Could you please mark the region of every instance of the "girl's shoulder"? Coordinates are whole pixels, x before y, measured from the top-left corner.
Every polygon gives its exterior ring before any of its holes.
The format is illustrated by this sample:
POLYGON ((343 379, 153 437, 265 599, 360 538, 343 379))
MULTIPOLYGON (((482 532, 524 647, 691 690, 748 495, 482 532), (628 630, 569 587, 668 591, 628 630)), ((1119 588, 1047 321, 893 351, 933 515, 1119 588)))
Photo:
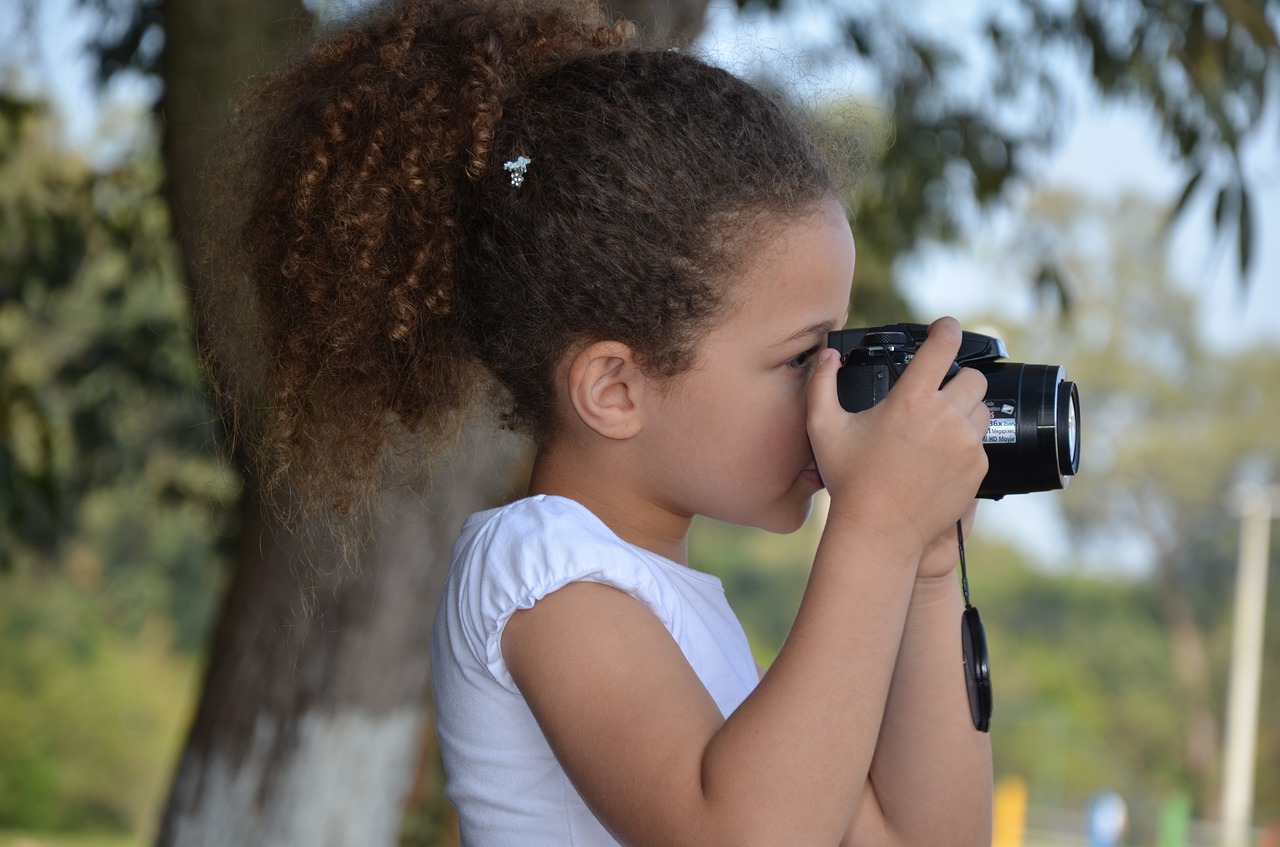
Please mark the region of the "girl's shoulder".
POLYGON ((513 692, 517 689, 507 670, 501 652, 501 635, 510 616, 573 582, 589 582, 607 585, 636 598, 671 631, 688 600, 714 590, 722 599, 722 589, 689 583, 673 569, 680 567, 621 540, 587 508, 568 498, 538 495, 475 514, 468 519, 457 542, 433 640, 439 645, 449 644, 483 666, 499 684, 513 692))
POLYGON ((516 608, 522 608, 571 581, 603 582, 631 594, 656 610, 669 606, 677 595, 705 594, 723 596, 723 587, 716 577, 687 568, 623 540, 591 511, 572 499, 551 495, 535 495, 473 515, 465 524, 454 550, 453 576, 464 592, 469 590, 498 603, 493 612, 500 617, 516 608))
POLYGON ((624 540, 588 508, 571 498, 555 495, 538 494, 525 497, 507 504, 472 515, 465 524, 455 551, 455 559, 461 547, 469 546, 491 560, 504 552, 526 564, 562 563, 572 569, 595 568, 607 563, 629 569, 637 567, 646 572, 660 574, 666 578, 722 589, 719 578, 678 563, 624 540))
POLYGON ((464 525, 454 549, 454 570, 467 581, 485 585, 501 585, 514 589, 521 587, 541 593, 565 582, 584 578, 599 571, 633 571, 644 554, 620 539, 588 509, 572 499, 550 495, 534 495, 471 516, 464 525))
POLYGON ((621 545, 625 544, 606 525, 589 510, 574 500, 562 496, 538 494, 525 497, 506 504, 474 514, 465 522, 460 537, 462 543, 473 540, 491 544, 504 542, 535 543, 540 540, 564 542, 590 540, 621 545))

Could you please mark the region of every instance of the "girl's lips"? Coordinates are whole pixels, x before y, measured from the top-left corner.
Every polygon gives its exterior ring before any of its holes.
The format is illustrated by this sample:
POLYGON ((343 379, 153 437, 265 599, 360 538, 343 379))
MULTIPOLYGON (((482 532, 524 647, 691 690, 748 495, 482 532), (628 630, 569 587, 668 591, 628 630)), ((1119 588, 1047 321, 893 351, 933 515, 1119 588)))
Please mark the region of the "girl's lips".
POLYGON ((801 477, 812 483, 816 488, 821 489, 825 487, 821 476, 816 467, 804 469, 801 473, 801 477))

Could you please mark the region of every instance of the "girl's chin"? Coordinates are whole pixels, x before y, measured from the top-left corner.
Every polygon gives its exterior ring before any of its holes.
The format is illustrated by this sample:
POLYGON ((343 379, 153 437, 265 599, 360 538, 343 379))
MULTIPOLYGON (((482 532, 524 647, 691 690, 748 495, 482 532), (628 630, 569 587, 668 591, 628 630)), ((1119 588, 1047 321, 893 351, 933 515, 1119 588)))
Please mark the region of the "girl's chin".
POLYGON ((779 534, 789 534, 797 531, 808 521, 813 509, 812 494, 791 510, 780 510, 766 522, 757 524, 757 528, 779 534))

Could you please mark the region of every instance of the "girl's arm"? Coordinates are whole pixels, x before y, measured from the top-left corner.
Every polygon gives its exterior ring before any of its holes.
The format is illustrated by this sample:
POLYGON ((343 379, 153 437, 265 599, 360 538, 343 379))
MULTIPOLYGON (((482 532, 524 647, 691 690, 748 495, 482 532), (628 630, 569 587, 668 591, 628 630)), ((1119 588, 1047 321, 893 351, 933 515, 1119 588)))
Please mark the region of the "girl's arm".
MULTIPOLYGON (((957 554, 954 530, 944 535, 923 558, 911 601, 870 777, 875 806, 869 813, 856 815, 845 845, 880 843, 874 836, 884 833, 883 840, 901 844, 985 844, 990 842, 992 799, 990 736, 972 727, 961 663, 960 622, 964 601, 953 569, 957 554)), ((966 533, 973 516, 973 509, 966 516, 966 533)))
POLYGON ((886 548, 876 558, 894 578, 857 580, 858 563, 842 556, 839 562, 820 556, 814 570, 827 570, 834 579, 815 578, 786 645, 757 688, 726 721, 660 621, 636 599, 609 587, 590 583, 572 583, 511 617, 503 637, 504 659, 564 769, 590 807, 621 842, 632 845, 836 845, 847 830, 872 761, 912 585, 911 556, 886 548), (868 600, 865 608, 838 600, 855 592, 868 600))
MULTIPOLYGON (((949 321, 937 341, 927 340, 886 401, 858 416, 842 412, 835 398, 835 364, 825 357, 811 386, 810 436, 833 503, 804 598, 787 642, 757 690, 725 721, 664 627, 640 602, 611 588, 590 584, 571 584, 511 618, 503 637, 504 659, 564 768, 595 813, 627 844, 837 844, 860 809, 877 838, 912 832, 903 816, 927 816, 938 798, 917 790, 914 804, 903 786, 916 772, 890 766, 885 775, 891 786, 882 800, 874 761, 889 700, 917 696, 918 672, 895 673, 901 654, 913 665, 939 641, 931 607, 916 609, 917 572, 928 541, 941 535, 965 509, 987 468, 980 442, 986 415, 981 377, 964 373, 937 390, 959 344, 959 327, 949 321)), ((890 745, 901 743, 897 717, 883 727, 890 745)), ((941 826, 960 843, 974 843, 972 833, 941 826)), ((958 637, 958 616, 944 638, 952 644, 958 637)))

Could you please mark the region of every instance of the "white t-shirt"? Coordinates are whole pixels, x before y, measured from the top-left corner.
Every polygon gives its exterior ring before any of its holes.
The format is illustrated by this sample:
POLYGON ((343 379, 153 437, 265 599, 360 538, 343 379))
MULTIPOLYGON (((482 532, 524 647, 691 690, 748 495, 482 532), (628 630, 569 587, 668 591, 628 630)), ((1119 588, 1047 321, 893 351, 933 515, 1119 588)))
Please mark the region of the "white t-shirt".
POLYGON ((539 495, 471 516, 454 547, 451 570, 432 631, 431 660, 437 725, 447 778, 446 792, 459 814, 463 844, 473 847, 555 847, 617 844, 584 803, 559 764, 508 671, 501 654, 501 635, 509 616, 571 582, 598 582, 620 589, 646 605, 666 627, 724 715, 730 714, 753 689, 759 677, 742 627, 726 601, 720 580, 622 541, 586 508, 567 498, 539 495))

